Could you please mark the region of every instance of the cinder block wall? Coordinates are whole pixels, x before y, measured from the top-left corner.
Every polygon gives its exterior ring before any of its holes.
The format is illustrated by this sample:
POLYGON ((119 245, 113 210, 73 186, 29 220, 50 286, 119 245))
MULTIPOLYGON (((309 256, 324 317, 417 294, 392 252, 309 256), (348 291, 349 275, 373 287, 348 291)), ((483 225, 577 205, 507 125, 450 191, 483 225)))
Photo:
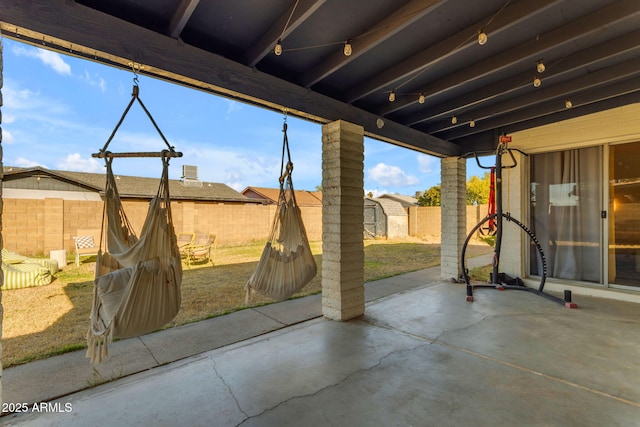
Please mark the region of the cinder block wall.
MULTIPOLYGON (((48 255, 51 250, 66 249, 68 254, 74 253, 73 237, 80 235, 93 235, 97 245, 100 238, 103 210, 103 203, 99 201, 85 201, 54 199, 39 200, 17 199, 4 199, 4 208, 2 220, 5 248, 26 255, 48 255)), ((221 204, 187 201, 173 201, 172 206, 172 216, 176 232, 212 233, 217 235, 219 244, 240 243, 256 240, 264 240, 268 238, 276 208, 275 205, 235 204, 221 204)), ((322 208, 318 206, 300 208, 309 240, 322 240, 322 208)), ((148 200, 124 200, 123 207, 131 224, 138 234, 145 220, 148 208, 148 200)))
MULTIPOLYGON (((2 221, 4 233, 4 244, 7 249, 23 254, 48 254, 50 250, 66 249, 69 254, 73 252, 73 235, 93 235, 95 240, 99 243, 103 210, 103 203, 98 201, 83 201, 55 199, 34 200, 16 199, 4 199, 4 208, 2 221)), ((176 232, 215 233, 220 244, 230 244, 267 239, 275 212, 275 205, 214 204, 204 202, 174 201, 172 205, 172 215, 176 232)), ((440 207, 409 207, 408 225, 403 222, 394 226, 407 228, 410 236, 418 237, 432 243, 441 243, 441 218, 440 207)), ((304 206, 300 208, 308 237, 312 241, 320 241, 322 237, 322 206, 304 206)), ((122 204, 135 231, 141 230, 148 208, 148 202, 144 200, 125 200, 122 204)), ((487 214, 487 205, 467 206, 467 233, 487 214)), ((405 236, 400 231, 396 230, 394 235, 405 236)))
MULTIPOLYGON (((421 206, 409 207, 409 235, 423 239, 430 243, 441 243, 441 208, 437 206, 432 207, 430 206, 423 207, 421 206)), ((468 234, 478 222, 486 216, 488 211, 488 206, 486 205, 466 206, 466 234, 468 234)), ((474 241, 477 240, 474 236, 474 241)))

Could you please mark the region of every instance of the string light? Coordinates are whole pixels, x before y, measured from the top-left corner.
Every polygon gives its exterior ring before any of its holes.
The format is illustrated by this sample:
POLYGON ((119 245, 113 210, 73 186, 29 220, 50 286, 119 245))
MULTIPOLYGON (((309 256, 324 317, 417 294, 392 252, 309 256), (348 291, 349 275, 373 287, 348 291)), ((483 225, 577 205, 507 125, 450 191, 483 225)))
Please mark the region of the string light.
POLYGON ((419 97, 418 103, 419 102, 420 104, 424 104, 425 102, 425 96, 422 92, 419 97))
POLYGON ((346 40, 343 50, 344 55, 348 57, 349 56, 352 54, 352 47, 350 43, 350 40, 346 40))
POLYGON ((457 118, 456 116, 452 116, 451 121, 452 124, 457 124, 457 118))
POLYGON ((537 77, 534 77, 533 82, 533 86, 537 88, 538 87, 541 85, 541 81, 539 77, 535 76, 537 77))
POLYGON ((390 102, 394 102, 396 100, 396 96, 394 90, 392 90, 389 95, 389 98, 388 98, 390 102))
POLYGON ((276 56, 280 56, 281 55, 283 50, 282 48, 281 39, 278 39, 274 48, 274 52, 276 56))
POLYGON ((385 123, 383 119, 380 117, 376 120, 376 124, 379 129, 381 129, 383 128, 385 123))
POLYGON ((536 69, 538 73, 542 73, 547 69, 542 61, 543 60, 538 60, 537 62, 536 69))
POLYGON ((473 120, 472 119, 469 123, 469 125, 471 128, 475 127, 475 121, 473 120))
POLYGON ((488 38, 485 32, 481 29, 478 33, 478 41, 479 45, 483 45, 487 43, 488 38))
POLYGON ((565 102, 565 107, 568 109, 572 107, 573 105, 571 100, 570 99, 566 99, 565 102))

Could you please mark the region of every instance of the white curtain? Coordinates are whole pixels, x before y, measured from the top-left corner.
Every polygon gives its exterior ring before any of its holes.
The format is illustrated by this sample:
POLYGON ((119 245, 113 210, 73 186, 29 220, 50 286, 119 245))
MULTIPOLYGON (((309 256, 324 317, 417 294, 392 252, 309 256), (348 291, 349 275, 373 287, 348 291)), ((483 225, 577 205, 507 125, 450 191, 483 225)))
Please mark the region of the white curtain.
MULTIPOLYGON (((602 221, 601 216, 601 176, 600 147, 589 148, 534 155, 531 159, 531 212, 532 229, 541 244, 548 263, 548 277, 596 282, 601 282, 601 259, 600 250, 602 221)), ((531 274, 537 275, 541 274, 541 267, 538 262, 535 247, 531 247, 531 274)))

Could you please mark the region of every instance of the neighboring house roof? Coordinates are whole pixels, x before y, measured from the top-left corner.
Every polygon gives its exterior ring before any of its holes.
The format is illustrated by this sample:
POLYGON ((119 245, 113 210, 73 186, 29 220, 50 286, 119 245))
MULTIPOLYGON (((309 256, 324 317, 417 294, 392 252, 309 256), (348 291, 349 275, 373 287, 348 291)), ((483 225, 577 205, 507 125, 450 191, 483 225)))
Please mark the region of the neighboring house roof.
POLYGON ((403 207, 418 206, 418 200, 412 196, 408 196, 396 194, 383 194, 376 199, 388 199, 396 201, 400 203, 403 207))
MULTIPOLYGON (((251 187, 247 187, 242 192, 242 194, 249 198, 264 200, 271 204, 276 204, 278 200, 280 190, 277 188, 251 187)), ((322 206, 322 192, 317 191, 295 190, 295 197, 299 206, 322 206)))
MULTIPOLYGON (((8 188, 34 190, 103 192, 106 179, 106 174, 50 170, 42 167, 25 168, 4 167, 3 186, 8 188), (41 182, 41 178, 49 178, 46 183, 41 182)), ((185 185, 181 180, 169 180, 169 191, 172 199, 190 200, 227 201, 250 203, 256 203, 256 201, 246 197, 225 184, 219 183, 202 182, 202 185, 185 185)), ((119 193, 121 197, 150 198, 156 195, 159 185, 160 178, 151 178, 116 175, 117 183, 119 193)))

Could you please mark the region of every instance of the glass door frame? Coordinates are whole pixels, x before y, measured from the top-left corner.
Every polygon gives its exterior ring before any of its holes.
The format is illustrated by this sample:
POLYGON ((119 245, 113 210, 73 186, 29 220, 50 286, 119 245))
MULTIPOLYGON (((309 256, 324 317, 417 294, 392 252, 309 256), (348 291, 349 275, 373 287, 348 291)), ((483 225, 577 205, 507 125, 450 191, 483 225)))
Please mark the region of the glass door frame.
POLYGON ((602 270, 604 274, 603 278, 603 282, 607 288, 640 292, 640 286, 618 284, 609 281, 609 265, 610 251, 609 247, 610 227, 609 228, 610 221, 609 217, 613 208, 613 202, 610 201, 610 188, 611 170, 610 159, 611 147, 619 145, 634 144, 640 145, 640 141, 636 140, 614 143, 608 143, 604 145, 603 156, 603 180, 606 185, 603 186, 603 210, 606 210, 608 218, 603 228, 603 239, 604 245, 602 245, 603 253, 603 266, 602 270))

